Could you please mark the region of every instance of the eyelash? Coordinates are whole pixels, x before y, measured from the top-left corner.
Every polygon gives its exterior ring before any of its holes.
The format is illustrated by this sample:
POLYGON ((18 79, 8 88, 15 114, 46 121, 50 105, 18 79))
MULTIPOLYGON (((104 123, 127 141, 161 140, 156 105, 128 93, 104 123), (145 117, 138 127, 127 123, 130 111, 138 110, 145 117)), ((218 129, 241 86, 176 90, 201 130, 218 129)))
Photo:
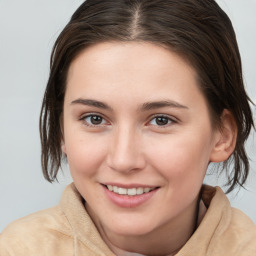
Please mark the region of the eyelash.
POLYGON ((175 119, 170 117, 171 116, 160 114, 156 115, 154 115, 153 118, 152 117, 148 123, 150 126, 150 122, 152 122, 152 121, 157 119, 158 118, 163 118, 167 120, 168 122, 169 123, 163 125, 159 125, 155 124, 151 126, 156 126, 160 128, 164 128, 168 127, 173 124, 177 123, 177 119, 176 121, 175 119))
POLYGON ((85 125, 89 127, 99 127, 107 124, 97 124, 97 125, 90 123, 85 119, 95 117, 100 118, 107 123, 107 120, 106 122, 105 118, 98 114, 90 113, 90 114, 83 116, 79 119, 79 120, 84 122, 84 126, 85 125))
MULTIPOLYGON (((152 117, 148 123, 147 121, 147 125, 154 126, 156 126, 160 128, 165 128, 173 124, 177 123, 177 119, 176 121, 175 119, 170 117, 171 116, 161 114, 157 114, 152 117), (158 118, 162 118, 167 120, 169 122, 166 124, 161 125, 157 124, 157 121, 155 122, 156 124, 150 124, 152 121, 157 119, 158 118)), ((91 113, 84 116, 82 116, 79 120, 84 122, 84 126, 85 125, 89 127, 100 127, 105 125, 108 124, 108 123, 105 118, 98 114, 91 113), (87 118, 91 118, 93 117, 99 118, 102 120, 100 121, 105 121, 105 123, 95 124, 90 123, 87 121, 86 120, 87 118)))

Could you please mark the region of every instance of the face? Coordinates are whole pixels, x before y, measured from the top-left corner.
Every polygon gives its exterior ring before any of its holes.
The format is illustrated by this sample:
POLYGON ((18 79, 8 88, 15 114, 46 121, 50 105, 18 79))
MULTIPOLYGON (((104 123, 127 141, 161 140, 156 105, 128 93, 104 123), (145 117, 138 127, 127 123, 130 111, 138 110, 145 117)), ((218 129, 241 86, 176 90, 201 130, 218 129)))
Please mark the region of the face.
POLYGON ((212 128, 206 101, 199 89, 195 70, 179 56, 167 49, 150 43, 129 42, 129 43, 114 42, 110 43, 100 43, 84 50, 71 64, 68 75, 66 93, 64 103, 64 150, 67 155, 70 171, 77 188, 86 201, 86 208, 96 223, 102 227, 104 231, 122 235, 140 235, 152 232, 171 223, 180 216, 186 216, 196 203, 197 199, 214 146, 215 140, 215 134, 212 128))

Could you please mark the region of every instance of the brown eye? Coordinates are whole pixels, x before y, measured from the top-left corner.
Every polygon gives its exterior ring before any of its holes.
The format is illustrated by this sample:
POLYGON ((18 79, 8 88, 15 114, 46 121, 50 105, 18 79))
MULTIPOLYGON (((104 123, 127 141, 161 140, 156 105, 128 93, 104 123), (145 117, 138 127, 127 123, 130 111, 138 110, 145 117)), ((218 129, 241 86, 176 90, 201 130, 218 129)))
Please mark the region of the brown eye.
POLYGON ((155 116, 154 119, 153 117, 149 123, 150 125, 155 126, 168 126, 173 123, 175 123, 177 122, 168 116, 164 116, 158 115, 160 116, 155 116))
POLYGON ((96 116, 91 116, 90 118, 90 122, 94 125, 98 125, 102 123, 103 118, 99 116, 98 116, 94 115, 96 116))
POLYGON ((161 126, 166 125, 168 124, 169 120, 168 118, 164 117, 156 117, 156 121, 155 121, 157 125, 161 126))
POLYGON ((82 119, 85 123, 85 125, 90 126, 96 126, 105 125, 107 123, 105 119, 102 117, 98 115, 88 115, 82 118, 82 119))

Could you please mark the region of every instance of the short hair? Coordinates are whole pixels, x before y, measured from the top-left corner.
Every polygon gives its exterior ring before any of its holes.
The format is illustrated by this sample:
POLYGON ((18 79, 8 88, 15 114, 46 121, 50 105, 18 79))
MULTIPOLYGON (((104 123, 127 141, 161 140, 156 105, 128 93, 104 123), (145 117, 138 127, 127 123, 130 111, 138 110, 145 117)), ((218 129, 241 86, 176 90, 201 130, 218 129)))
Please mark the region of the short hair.
POLYGON ((142 41, 166 46, 183 58, 196 70, 199 80, 199 87, 208 102, 212 123, 217 126, 221 123, 220 118, 224 109, 228 109, 233 115, 237 126, 237 142, 233 153, 228 160, 222 163, 222 169, 226 170, 228 179, 227 184, 229 188, 227 192, 231 191, 238 185, 243 186, 248 176, 249 170, 249 162, 244 145, 254 124, 249 102, 253 103, 245 92, 243 81, 241 60, 234 30, 230 19, 214 0, 87 0, 77 9, 57 39, 52 52, 49 78, 43 100, 40 117, 40 132, 42 152, 41 161, 44 177, 50 182, 54 181, 65 157, 61 149, 62 134, 61 127, 61 119, 66 86, 67 73, 74 58, 80 54, 82 50, 91 45, 102 42, 113 41, 121 42, 142 41), (230 163, 234 164, 232 170, 228 172, 230 163))

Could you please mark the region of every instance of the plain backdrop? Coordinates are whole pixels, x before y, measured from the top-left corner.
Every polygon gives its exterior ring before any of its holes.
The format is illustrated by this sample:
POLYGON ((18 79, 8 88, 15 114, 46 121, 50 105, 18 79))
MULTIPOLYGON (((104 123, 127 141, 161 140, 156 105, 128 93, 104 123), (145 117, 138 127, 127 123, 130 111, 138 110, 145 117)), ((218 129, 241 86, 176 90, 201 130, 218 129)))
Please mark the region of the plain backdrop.
MULTIPOLYGON (((83 1, 77 0, 0 0, 0 233, 7 224, 16 219, 36 211, 56 205, 66 185, 70 183, 71 179, 67 167, 59 177, 60 183, 51 184, 45 181, 41 172, 40 159, 40 147, 38 123, 40 108, 45 87, 48 78, 50 54, 54 41, 75 10, 83 1)), ((256 102, 256 12, 256 0, 219 0, 218 2, 231 18, 236 32, 242 58, 246 85, 249 96, 256 102)), ((237 190, 229 196, 232 205, 241 209, 256 222, 256 142, 255 134, 252 134, 247 144, 248 152, 252 160, 251 165, 251 172, 246 186, 247 190, 237 190)), ((217 180, 214 175, 207 176, 207 183, 223 185, 223 175, 217 180)), ((256 115, 256 110, 253 106, 254 115, 256 115)))

